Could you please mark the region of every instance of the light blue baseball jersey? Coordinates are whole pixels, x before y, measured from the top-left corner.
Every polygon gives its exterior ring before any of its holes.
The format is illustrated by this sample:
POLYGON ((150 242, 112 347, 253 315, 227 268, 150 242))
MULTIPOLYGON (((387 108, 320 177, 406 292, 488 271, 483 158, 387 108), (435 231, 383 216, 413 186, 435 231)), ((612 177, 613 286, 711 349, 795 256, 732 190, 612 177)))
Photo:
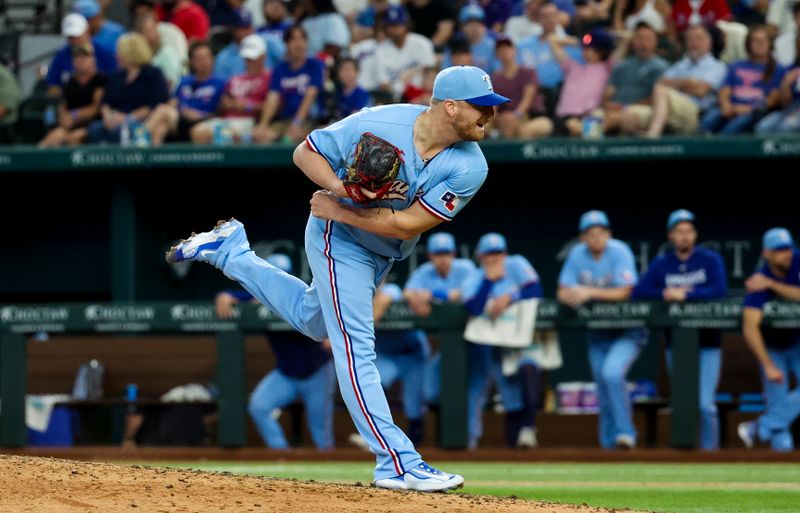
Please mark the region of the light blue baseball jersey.
POLYGON ((570 251, 559 276, 559 284, 568 287, 580 285, 602 288, 613 288, 636 285, 637 277, 634 256, 629 246, 625 243, 616 239, 611 239, 599 259, 595 259, 585 243, 576 244, 570 251))
MULTIPOLYGON (((352 165, 358 140, 363 133, 370 132, 396 146, 402 153, 402 163, 396 180, 383 200, 370 203, 366 207, 380 207, 404 210, 417 200, 432 215, 444 221, 449 221, 465 206, 483 184, 488 171, 488 165, 477 143, 464 141, 453 144, 425 163, 416 151, 413 140, 413 127, 417 118, 428 107, 405 104, 398 104, 365 109, 325 128, 313 131, 306 140, 309 147, 326 158, 334 171, 342 179, 345 175, 347 166, 352 165)), ((380 255, 398 260, 408 257, 420 237, 405 241, 376 235, 348 225, 342 225, 352 237, 367 249, 380 255)), ((347 203, 356 206, 350 199, 344 199, 347 203)))
MULTIPOLYGON (((505 260, 504 266, 505 270, 505 274, 502 279, 495 281, 489 293, 488 298, 495 298, 510 293, 514 293, 529 284, 539 282, 539 276, 530 262, 523 255, 509 255, 505 260)), ((470 299, 476 295, 485 278, 485 272, 483 268, 477 268, 470 276, 464 286, 463 292, 465 299, 470 299)))
POLYGON ((426 290, 431 292, 436 297, 446 298, 451 291, 458 290, 463 292, 463 287, 466 281, 475 270, 475 265, 471 260, 459 258, 455 258, 452 263, 450 271, 447 276, 441 276, 436 270, 434 266, 431 262, 426 262, 415 270, 411 275, 405 285, 405 290, 426 290))

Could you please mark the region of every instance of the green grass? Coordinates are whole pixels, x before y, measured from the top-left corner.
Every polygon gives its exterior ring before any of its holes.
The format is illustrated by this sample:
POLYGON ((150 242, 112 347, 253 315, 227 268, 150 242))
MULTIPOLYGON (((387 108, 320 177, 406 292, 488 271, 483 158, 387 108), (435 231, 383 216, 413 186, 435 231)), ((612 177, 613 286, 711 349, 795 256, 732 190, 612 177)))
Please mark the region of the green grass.
MULTIPOLYGON (((463 474, 467 481, 463 492, 499 496, 511 496, 567 503, 584 503, 594 506, 677 513, 800 513, 800 465, 774 464, 574 464, 474 463, 441 463, 442 469, 463 474)), ((164 464, 173 467, 232 472, 253 475, 341 482, 370 482, 372 467, 367 463, 272 463, 202 462, 198 463, 164 464)))

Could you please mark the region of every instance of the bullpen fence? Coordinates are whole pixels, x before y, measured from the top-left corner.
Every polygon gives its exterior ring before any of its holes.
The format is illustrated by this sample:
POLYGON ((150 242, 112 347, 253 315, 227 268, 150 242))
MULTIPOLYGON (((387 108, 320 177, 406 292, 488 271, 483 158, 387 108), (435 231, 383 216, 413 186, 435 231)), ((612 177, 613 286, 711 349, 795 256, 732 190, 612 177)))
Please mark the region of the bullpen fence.
MULTIPOLYGON (((233 318, 226 320, 217 319, 213 305, 206 302, 162 303, 100 304, 32 304, 0 306, 0 446, 17 447, 26 445, 25 398, 27 387, 27 335, 40 332, 55 334, 217 334, 217 370, 219 426, 217 443, 226 447, 245 446, 246 430, 245 334, 292 330, 290 326, 262 306, 242 305, 236 308, 233 318)), ((697 330, 707 328, 737 331, 740 327, 741 299, 732 298, 717 302, 674 304, 637 302, 629 303, 595 303, 573 310, 550 300, 541 301, 537 314, 537 329, 573 330, 635 328, 671 329, 675 364, 671 388, 671 446, 678 448, 696 448, 698 416, 699 343, 697 330)), ((394 304, 380 325, 381 330, 402 330, 420 328, 439 335, 442 354, 439 444, 442 448, 461 449, 467 446, 466 346, 462 336, 466 315, 458 305, 438 305, 429 318, 417 318, 405 304, 394 304)), ((800 329, 800 303, 775 302, 765 305, 764 326, 785 329, 800 329)))

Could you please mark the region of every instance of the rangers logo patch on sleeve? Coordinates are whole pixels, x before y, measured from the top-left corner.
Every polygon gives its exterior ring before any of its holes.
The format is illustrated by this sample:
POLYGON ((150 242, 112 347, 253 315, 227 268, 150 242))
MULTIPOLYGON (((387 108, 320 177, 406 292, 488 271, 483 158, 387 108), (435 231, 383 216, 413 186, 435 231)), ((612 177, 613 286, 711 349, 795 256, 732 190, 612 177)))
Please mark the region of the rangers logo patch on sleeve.
POLYGON ((460 201, 459 197, 454 193, 448 190, 442 195, 440 199, 448 212, 454 212, 458 205, 460 201))

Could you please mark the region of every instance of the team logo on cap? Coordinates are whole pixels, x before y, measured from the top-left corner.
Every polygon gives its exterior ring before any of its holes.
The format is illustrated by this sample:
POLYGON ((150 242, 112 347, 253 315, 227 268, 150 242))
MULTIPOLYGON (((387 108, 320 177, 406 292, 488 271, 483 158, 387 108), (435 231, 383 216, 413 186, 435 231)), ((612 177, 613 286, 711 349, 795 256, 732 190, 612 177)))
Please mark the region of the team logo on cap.
POLYGON ((456 194, 448 190, 442 195, 440 199, 443 203, 444 207, 450 212, 453 212, 457 207, 460 201, 460 200, 456 194))
POLYGON ((486 83, 487 87, 490 92, 493 92, 493 86, 491 82, 490 76, 488 74, 484 74, 482 77, 482 78, 486 83))

